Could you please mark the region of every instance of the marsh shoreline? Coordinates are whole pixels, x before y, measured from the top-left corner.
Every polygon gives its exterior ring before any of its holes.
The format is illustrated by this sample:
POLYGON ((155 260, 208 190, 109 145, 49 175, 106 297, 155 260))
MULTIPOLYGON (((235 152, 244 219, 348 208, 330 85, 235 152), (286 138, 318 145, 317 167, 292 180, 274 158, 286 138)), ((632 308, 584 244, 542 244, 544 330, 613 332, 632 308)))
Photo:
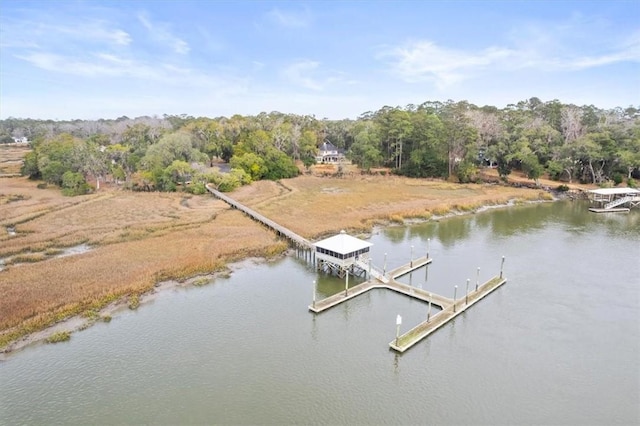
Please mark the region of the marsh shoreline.
MULTIPOLYGON (((235 271, 252 264, 257 264, 271 261, 294 253, 294 249, 289 249, 279 256, 261 257, 250 256, 226 264, 224 270, 205 274, 198 274, 185 279, 178 280, 172 279, 158 282, 149 290, 139 295, 139 303, 134 307, 130 306, 131 294, 124 295, 116 300, 109 303, 90 316, 85 312, 67 318, 41 330, 27 334, 10 342, 0 349, 0 362, 7 360, 10 354, 37 344, 44 344, 54 334, 60 332, 69 332, 73 334, 88 328, 99 322, 107 322, 117 315, 130 309, 139 309, 149 304, 162 295, 168 292, 197 286, 214 284, 217 279, 229 277, 235 271)), ((445 214, 432 216, 427 219, 406 218, 403 223, 395 223, 388 221, 381 223, 376 223, 367 231, 358 234, 366 238, 383 228, 397 226, 405 226, 414 224, 438 221, 453 217, 470 215, 493 209, 508 208, 518 204, 530 204, 544 202, 551 202, 563 199, 552 193, 554 199, 548 200, 533 200, 523 201, 512 199, 502 204, 487 204, 470 211, 456 211, 452 210, 445 214)))

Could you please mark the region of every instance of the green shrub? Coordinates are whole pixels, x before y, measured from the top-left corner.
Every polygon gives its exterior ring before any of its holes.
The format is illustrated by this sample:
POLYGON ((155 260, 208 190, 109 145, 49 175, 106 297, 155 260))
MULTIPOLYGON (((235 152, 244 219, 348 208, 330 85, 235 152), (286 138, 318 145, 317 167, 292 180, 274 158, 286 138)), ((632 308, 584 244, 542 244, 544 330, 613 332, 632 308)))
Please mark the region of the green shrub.
POLYGON ((614 186, 616 186, 620 185, 623 181, 623 175, 619 173, 615 173, 613 176, 614 186))
POLYGON ((129 309, 134 310, 138 308, 140 304, 139 297, 137 294, 134 294, 129 297, 128 305, 129 309))
POLYGON ((569 187, 563 183, 556 188, 558 192, 565 192, 569 191, 569 187))
POLYGON ((58 331, 60 332, 56 332, 47 338, 46 341, 48 343, 56 343, 70 340, 71 335, 69 331, 58 331))

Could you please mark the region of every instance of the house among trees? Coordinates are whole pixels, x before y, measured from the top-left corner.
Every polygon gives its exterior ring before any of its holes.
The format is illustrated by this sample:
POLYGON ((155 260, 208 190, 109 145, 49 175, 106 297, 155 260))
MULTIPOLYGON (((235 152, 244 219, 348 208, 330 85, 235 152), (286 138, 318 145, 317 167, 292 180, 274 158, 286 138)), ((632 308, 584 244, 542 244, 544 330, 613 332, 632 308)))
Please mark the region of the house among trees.
POLYGON ((330 142, 326 140, 318 149, 318 154, 316 157, 316 162, 319 164, 333 164, 338 163, 344 160, 345 158, 343 150, 339 149, 330 142))

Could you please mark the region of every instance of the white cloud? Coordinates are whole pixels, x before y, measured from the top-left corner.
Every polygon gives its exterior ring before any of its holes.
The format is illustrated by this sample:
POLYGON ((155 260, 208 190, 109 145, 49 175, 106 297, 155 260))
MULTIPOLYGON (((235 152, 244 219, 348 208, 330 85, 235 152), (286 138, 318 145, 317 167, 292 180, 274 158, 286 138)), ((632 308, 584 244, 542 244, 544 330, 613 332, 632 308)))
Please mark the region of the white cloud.
POLYGON ((313 60, 300 60, 287 65, 281 72, 283 78, 292 85, 318 92, 324 91, 330 88, 342 87, 345 85, 354 85, 356 81, 348 79, 345 73, 332 69, 327 69, 321 68, 321 63, 313 60))
POLYGON ((293 84, 312 90, 319 91, 323 89, 323 84, 319 81, 315 79, 312 75, 318 68, 320 64, 318 62, 307 60, 296 62, 286 67, 283 72, 286 79, 293 84))
POLYGON ((30 48, 55 45, 60 46, 75 45, 80 43, 85 44, 89 42, 100 43, 110 46, 128 46, 132 41, 130 34, 125 31, 102 20, 91 19, 82 21, 57 22, 53 23, 46 17, 41 20, 37 21, 31 19, 18 21, 16 20, 3 23, 2 36, 2 46, 16 48, 30 48))
POLYGON ((310 16, 308 11, 300 12, 289 11, 285 11, 275 8, 277 9, 273 9, 266 14, 267 18, 278 25, 289 28, 302 28, 307 27, 310 23, 310 16))
POLYGON ((141 13, 136 17, 148 31, 152 38, 162 43, 166 43, 173 51, 179 54, 185 55, 189 53, 190 47, 188 43, 170 32, 164 24, 159 24, 152 23, 145 13, 141 13))
MULTIPOLYGON (((389 61, 392 72, 405 81, 411 83, 430 80, 438 89, 445 89, 463 81, 474 78, 488 70, 498 72, 502 71, 513 72, 518 70, 529 69, 545 72, 581 70, 625 62, 640 62, 640 37, 634 36, 619 46, 609 46, 605 49, 600 48, 595 54, 584 54, 590 49, 585 45, 583 50, 571 49, 567 46, 557 46, 553 49, 545 48, 550 41, 544 37, 538 38, 532 37, 537 40, 530 43, 522 43, 516 47, 488 47, 481 50, 463 50, 444 47, 428 40, 413 41, 403 45, 384 50, 377 58, 389 61)), ((529 28, 527 34, 537 33, 537 29, 529 28)), ((562 40, 556 40, 557 45, 562 40)))
POLYGON ((514 54, 510 50, 498 48, 488 48, 478 52, 472 52, 442 47, 431 41, 425 40, 410 43, 383 52, 379 57, 393 59, 392 68, 394 72, 407 82, 432 81, 440 88, 445 88, 449 86, 472 76, 474 71, 505 60, 514 54))

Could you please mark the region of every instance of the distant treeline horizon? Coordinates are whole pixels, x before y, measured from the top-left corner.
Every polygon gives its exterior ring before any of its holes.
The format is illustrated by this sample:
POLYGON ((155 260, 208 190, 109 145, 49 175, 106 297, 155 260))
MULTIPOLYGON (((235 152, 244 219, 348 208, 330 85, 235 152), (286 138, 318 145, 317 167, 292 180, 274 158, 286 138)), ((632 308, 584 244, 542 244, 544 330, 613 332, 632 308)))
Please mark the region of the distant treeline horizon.
POLYGON ((521 170, 534 180, 545 174, 553 179, 601 184, 619 184, 625 180, 633 186, 640 173, 640 108, 632 106, 626 108, 600 109, 592 105, 578 106, 555 100, 544 102, 535 97, 501 109, 491 106, 477 106, 466 101, 428 101, 421 104, 396 107, 385 106, 378 110, 365 112, 356 119, 330 120, 312 116, 272 112, 249 116, 236 115, 212 118, 181 115, 90 120, 45 120, 10 118, 0 120, 0 143, 11 143, 16 138, 27 137, 35 148, 25 162, 22 173, 66 187, 62 177, 66 171, 75 175, 67 181, 84 183, 80 192, 91 189, 85 183, 91 178, 119 180, 133 189, 160 190, 176 190, 180 180, 220 183, 223 177, 207 175, 202 168, 216 158, 229 162, 235 177, 229 188, 258 179, 278 179, 298 174, 297 161, 308 167, 315 162, 319 146, 327 140, 344 152, 346 157, 365 170, 377 167, 388 167, 398 174, 413 177, 457 178, 460 182, 475 182, 479 167, 496 167, 501 177, 505 177, 513 170, 521 170))

